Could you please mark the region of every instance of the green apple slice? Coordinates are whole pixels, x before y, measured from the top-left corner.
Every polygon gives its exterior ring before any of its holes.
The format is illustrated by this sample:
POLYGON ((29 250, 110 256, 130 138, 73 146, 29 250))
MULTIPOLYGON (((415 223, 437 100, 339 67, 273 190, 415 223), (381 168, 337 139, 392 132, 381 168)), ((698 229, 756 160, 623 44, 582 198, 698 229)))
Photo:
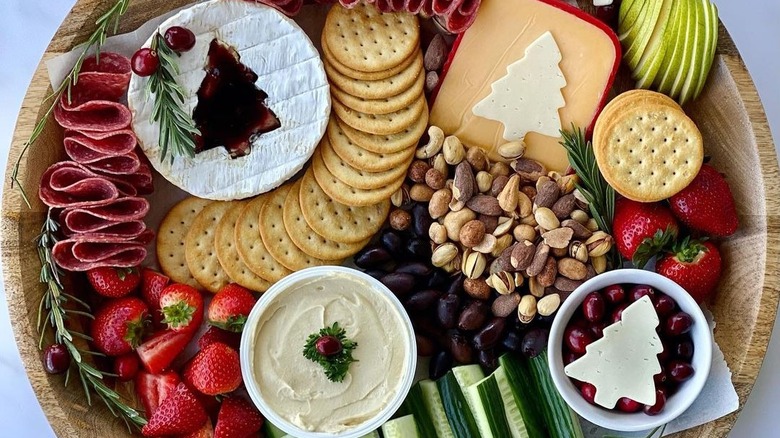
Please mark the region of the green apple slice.
POLYGON ((695 92, 704 62, 704 58, 708 49, 707 42, 707 34, 709 30, 707 22, 709 0, 695 0, 696 19, 693 31, 694 33, 689 60, 686 65, 687 75, 681 86, 678 102, 682 105, 692 100, 695 96, 695 92))
POLYGON ((683 55, 687 24, 689 17, 689 0, 675 0, 673 9, 677 9, 677 19, 673 29, 673 34, 669 36, 672 44, 667 50, 662 67, 663 74, 656 81, 656 86, 659 91, 670 96, 672 85, 676 76, 680 69, 681 60, 683 55))
POLYGON ((709 19, 710 39, 708 42, 707 53, 705 57, 705 63, 701 71, 701 76, 695 94, 697 98, 700 95, 707 81, 711 68, 713 64, 717 47, 719 30, 719 24, 718 11, 717 6, 711 2, 709 4, 709 19))
POLYGON ((646 48, 660 16, 663 0, 650 0, 650 9, 646 15, 645 19, 639 26, 639 32, 624 56, 628 66, 633 70, 635 70, 640 59, 646 48))
POLYGON ((633 76, 637 81, 637 88, 649 88, 653 82, 662 64, 667 47, 668 29, 674 18, 671 13, 672 9, 673 0, 663 0, 661 11, 658 21, 649 40, 648 45, 641 57, 635 70, 633 76))
POLYGON ((646 0, 624 0, 621 4, 618 14, 618 34, 622 36, 626 33, 628 29, 634 25, 639 15, 642 11, 643 6, 649 2, 646 0))
POLYGON ((619 29, 618 38, 623 43, 626 48, 633 42, 639 29, 644 21, 647 13, 651 8, 650 7, 651 3, 656 0, 634 0, 634 6, 632 9, 633 15, 628 16, 624 22, 622 22, 623 27, 619 29))

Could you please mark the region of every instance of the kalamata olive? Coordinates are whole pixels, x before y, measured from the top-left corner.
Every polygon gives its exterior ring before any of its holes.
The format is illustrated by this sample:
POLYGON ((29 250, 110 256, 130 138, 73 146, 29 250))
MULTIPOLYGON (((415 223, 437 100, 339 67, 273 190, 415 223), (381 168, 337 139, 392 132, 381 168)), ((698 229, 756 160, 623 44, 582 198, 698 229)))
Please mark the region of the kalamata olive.
POLYGON ((614 306, 623 302, 626 297, 626 293, 623 287, 618 284, 605 287, 601 292, 607 304, 614 306))
POLYGON ((655 290, 651 286, 647 285, 636 285, 631 288, 628 295, 629 302, 634 302, 638 300, 644 296, 649 296, 652 301, 656 300, 655 299, 655 290))
POLYGON ((391 254, 396 257, 401 257, 403 253, 403 246, 404 248, 403 240, 397 232, 389 230, 383 233, 381 237, 381 245, 391 254))
POLYGON ((424 237, 427 241, 429 229, 433 221, 428 211, 427 205, 418 202, 412 209, 413 226, 412 229, 413 234, 418 237, 424 237))
POLYGON ((476 330, 483 326, 489 312, 489 307, 485 302, 478 300, 473 300, 468 303, 461 312, 458 321, 458 327, 462 330, 469 331, 476 330))
POLYGON ((433 356, 436 350, 435 343, 431 339, 421 335, 415 333, 415 337, 416 343, 418 356, 427 357, 433 356))
POLYGON ((623 412, 631 413, 640 411, 643 407, 643 405, 633 400, 626 397, 621 397, 623 398, 618 399, 616 406, 617 409, 623 412))
POLYGON ((584 299, 582 303, 582 311, 585 319, 592 323, 601 321, 605 315, 606 305, 603 297, 597 292, 590 292, 584 299))
POLYGON ((420 277, 421 276, 429 276, 432 272, 432 268, 428 265, 424 263, 420 262, 402 262, 395 268, 395 272, 400 273, 405 273, 420 277))
POLYGON ((431 308, 442 294, 438 291, 430 289, 415 292, 408 297, 404 303, 404 306, 411 311, 422 311, 431 308))
POLYGON ((573 362, 581 357, 582 355, 577 354, 570 351, 565 351, 563 357, 564 365, 567 365, 573 362))
POLYGON ((427 238, 423 239, 414 238, 408 240, 406 246, 406 250, 407 254, 419 260, 430 260, 431 255, 431 251, 430 244, 427 238))
POLYGON ((461 301, 459 296, 452 294, 446 294, 438 300, 437 307, 437 318, 441 326, 446 329, 451 329, 456 326, 458 319, 458 310, 461 301))
POLYGON ((663 410, 665 406, 666 400, 666 392, 662 389, 656 389, 656 397, 655 404, 651 406, 649 405, 644 405, 644 413, 651 416, 659 414, 663 410))
POLYGON ((354 261, 357 266, 364 269, 375 268, 392 260, 390 253, 387 250, 380 246, 373 245, 364 249, 355 257, 354 261))
POLYGON ((609 324, 604 320, 603 320, 596 323, 592 324, 589 328, 595 339, 599 339, 603 337, 603 331, 605 327, 609 324))
POLYGON ((669 296, 664 294, 657 294, 656 299, 654 305, 656 312, 659 317, 664 317, 675 311, 676 305, 675 301, 669 296))
POLYGON ((520 335, 516 331, 512 330, 513 331, 509 331, 502 341, 502 346, 507 350, 516 352, 520 351, 522 340, 520 335))
POLYGON ((689 332, 693 324, 693 320, 691 316, 684 312, 680 311, 669 316, 665 321, 663 329, 665 334, 672 336, 678 336, 689 332))
POLYGON ((453 357, 456 361, 462 364, 469 364, 473 362, 474 351, 471 344, 465 335, 456 331, 451 334, 450 339, 450 350, 453 357))
POLYGON ((48 346, 43 350, 43 355, 42 359, 45 371, 50 374, 60 374, 67 371, 71 362, 71 356, 67 349, 63 344, 56 343, 48 346))
POLYGON ((523 337, 521 348, 522 353, 528 358, 532 358, 537 356, 546 348, 550 330, 542 328, 535 328, 528 331, 523 337))
POLYGON ((694 353, 694 345, 690 339, 682 339, 672 344, 671 350, 674 356, 683 360, 690 361, 694 353))
POLYGON ((421 334, 426 337, 429 338, 441 346, 447 346, 449 341, 446 333, 439 324, 440 323, 433 318, 427 313, 422 313, 412 315, 415 332, 421 334))
POLYGON ((590 383, 584 382, 578 387, 583 398, 589 403, 595 405, 596 387, 590 383))
POLYGON ((447 294, 454 294, 458 295, 462 294, 465 277, 461 274, 456 274, 458 275, 454 276, 447 290, 447 294))
POLYGON ((593 342, 593 337, 589 330, 574 326, 568 326, 564 333, 564 343, 572 352, 580 354, 585 354, 586 350, 585 351, 586 346, 593 342))
POLYGON ((448 286, 449 276, 446 272, 440 269, 434 269, 431 275, 426 278, 425 286, 428 288, 439 289, 443 289, 448 286))
POLYGON ((403 297, 410 293, 414 289, 415 279, 413 275, 401 273, 388 273, 379 280, 392 291, 395 295, 403 297))
POLYGON ((498 366, 497 359, 497 355, 493 349, 479 351, 477 355, 477 360, 479 364, 486 368, 488 372, 494 371, 498 366))
POLYGON ((450 353, 446 351, 440 351, 431 358, 429 365, 429 377, 433 380, 437 380, 445 375, 453 366, 453 359, 450 353))
POLYGON ((506 326, 505 318, 493 317, 474 337, 474 346, 479 350, 483 350, 492 349, 500 340, 506 326))
POLYGON ((684 382, 694 375, 694 370, 692 365, 686 362, 681 361, 677 360, 672 360, 667 364, 666 369, 669 376, 672 380, 678 383, 684 382))
POLYGON ((617 322, 621 320, 623 311, 628 307, 629 303, 625 303, 618 304, 613 310, 611 317, 611 323, 613 323, 617 322))
POLYGON ((376 279, 381 279, 385 274, 386 276, 387 272, 377 269, 369 269, 371 270, 366 270, 365 273, 372 277, 376 279))

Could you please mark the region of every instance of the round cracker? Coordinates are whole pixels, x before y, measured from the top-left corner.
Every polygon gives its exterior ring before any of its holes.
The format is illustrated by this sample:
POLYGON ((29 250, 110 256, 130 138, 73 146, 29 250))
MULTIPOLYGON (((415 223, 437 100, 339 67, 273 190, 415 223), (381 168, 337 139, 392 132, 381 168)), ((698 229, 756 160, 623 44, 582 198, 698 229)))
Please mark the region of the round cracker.
POLYGON ((353 143, 366 150, 379 154, 393 154, 406 150, 415 148, 426 131, 428 120, 428 114, 426 110, 414 123, 403 131, 393 134, 381 136, 371 134, 359 131, 342 122, 336 117, 331 117, 329 122, 328 131, 334 130, 335 135, 344 135, 353 143))
POLYGON ((327 16, 321 37, 332 51, 333 57, 342 64, 352 69, 367 72, 377 72, 387 70, 402 63, 414 50, 418 49, 420 33, 418 20, 415 15, 404 13, 382 13, 372 5, 365 3, 360 3, 350 10, 337 5, 331 8, 327 16))
POLYGON ((304 252, 314 257, 324 260, 341 260, 351 256, 358 252, 370 241, 370 237, 356 243, 344 243, 325 238, 314 231, 308 224, 304 218, 300 202, 300 193, 301 181, 299 180, 292 187, 286 198, 283 213, 284 224, 294 244, 304 252))
POLYGON ((326 73, 331 84, 349 94, 366 99, 381 99, 398 95, 413 86, 420 76, 425 76, 422 53, 418 51, 414 56, 413 61, 409 66, 397 74, 384 79, 371 81, 361 80, 343 75, 325 60, 324 65, 326 73))
POLYGON ((241 213, 248 201, 238 201, 233 203, 217 225, 214 245, 220 264, 230 278, 240 285, 254 291, 260 292, 264 292, 271 286, 270 282, 255 274, 241 259, 235 241, 235 228, 241 213))
POLYGON ((314 176, 312 169, 308 169, 301 179, 299 199, 304 218, 309 226, 319 235, 332 240, 349 243, 357 243, 370 238, 380 230, 388 215, 390 208, 389 199, 385 199, 374 205, 362 207, 346 205, 334 200, 325 193, 319 185, 314 176))
POLYGON ((606 125, 597 126, 598 136, 594 130, 594 153, 599 167, 606 181, 625 197, 640 202, 654 202, 669 198, 687 186, 697 174, 703 162, 703 140, 697 126, 683 111, 666 103, 655 102, 623 108, 612 122, 606 125))
MULTIPOLYGON (((622 111, 633 106, 640 106, 649 103, 656 103, 662 105, 666 105, 677 110, 682 111, 681 107, 672 99, 664 94, 652 91, 640 89, 635 89, 620 94, 607 104, 604 108, 596 121, 596 125, 600 125, 599 134, 605 132, 604 126, 611 124, 617 119, 621 118, 622 111)), ((595 134, 595 125, 594 128, 593 142, 603 141, 603 139, 598 139, 595 134)))
POLYGON ((333 149, 342 160, 357 168, 372 172, 380 172, 400 166, 414 156, 415 149, 411 147, 390 153, 377 153, 363 148, 350 140, 340 126, 343 122, 331 123, 327 131, 328 139, 333 149))
POLYGON ((188 267, 193 276, 202 287, 211 292, 215 293, 232 281, 219 262, 215 248, 215 238, 217 225, 231 206, 231 202, 217 201, 209 204, 196 216, 191 225, 185 239, 185 255, 188 267))
POLYGON ((421 93, 417 100, 410 105, 400 110, 386 114, 374 114, 364 113, 350 109, 336 99, 332 99, 332 107, 337 116, 346 124, 358 130, 377 135, 386 135, 401 132, 413 124, 420 117, 423 112, 427 112, 427 101, 421 93))
POLYGON ((366 190, 353 187, 340 180, 331 173, 323 163, 320 151, 318 150, 313 157, 311 165, 316 179, 323 190, 326 193, 333 199, 346 205, 361 206, 367 206, 375 204, 384 199, 388 199, 396 191, 400 188, 405 178, 405 175, 383 188, 366 190))
POLYGON ((174 282, 190 285, 197 288, 201 288, 200 284, 196 281, 188 268, 185 253, 185 239, 195 217, 209 204, 214 201, 191 196, 181 201, 171 208, 159 226, 156 238, 156 247, 157 259, 162 272, 174 282))
POLYGON ((321 45, 324 59, 328 61, 331 65, 343 75, 350 78, 369 81, 381 80, 396 75, 408 67, 414 60, 415 52, 400 64, 392 68, 376 72, 365 72, 352 69, 340 63, 333 55, 324 38, 321 38, 321 45))
POLYGON ((402 165, 395 168, 380 172, 368 172, 354 167, 347 163, 336 154, 328 140, 324 137, 319 147, 320 154, 324 164, 333 175, 346 184, 353 187, 366 190, 379 189, 395 182, 400 178, 404 176, 411 162, 411 158, 402 165))
POLYGON ((285 200, 292 187, 287 183, 273 191, 260 212, 259 221, 260 233, 270 254, 285 267, 293 271, 301 270, 306 268, 325 265, 330 263, 309 255, 300 250, 292 241, 284 225, 283 214, 285 200))
POLYGON ((260 233, 259 222, 259 216, 263 206, 271 194, 267 193, 256 197, 245 205, 240 214, 234 230, 234 236, 240 259, 247 267, 260 277, 272 283, 280 280, 293 272, 274 259, 268 251, 260 233))
POLYGON ((423 96, 424 76, 420 74, 414 84, 409 88, 398 95, 380 99, 366 99, 353 96, 347 93, 335 86, 331 86, 331 93, 333 98, 352 110, 369 114, 387 114, 399 111, 411 105, 423 96))

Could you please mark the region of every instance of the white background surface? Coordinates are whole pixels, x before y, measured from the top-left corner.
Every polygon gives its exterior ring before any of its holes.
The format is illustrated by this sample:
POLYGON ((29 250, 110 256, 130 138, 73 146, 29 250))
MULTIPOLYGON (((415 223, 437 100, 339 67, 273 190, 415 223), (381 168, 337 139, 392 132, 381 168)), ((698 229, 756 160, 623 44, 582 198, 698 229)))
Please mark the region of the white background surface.
MULTIPOLYGON (((75 0, 0 0, 0 169, 4 169, 16 117, 33 72, 50 39, 75 0)), ((757 86, 775 136, 780 136, 780 16, 780 0, 714 0, 720 9, 720 15, 734 39, 757 86)), ((4 291, 0 288, 0 425, 2 437, 52 437, 53 433, 33 393, 20 360, 11 331, 4 291)), ((730 436, 737 438, 747 437, 760 438, 778 437, 780 429, 780 416, 776 413, 780 402, 780 336, 773 335, 762 370, 752 394, 730 436)), ((77 385, 72 385, 73 390, 80 390, 77 385)))

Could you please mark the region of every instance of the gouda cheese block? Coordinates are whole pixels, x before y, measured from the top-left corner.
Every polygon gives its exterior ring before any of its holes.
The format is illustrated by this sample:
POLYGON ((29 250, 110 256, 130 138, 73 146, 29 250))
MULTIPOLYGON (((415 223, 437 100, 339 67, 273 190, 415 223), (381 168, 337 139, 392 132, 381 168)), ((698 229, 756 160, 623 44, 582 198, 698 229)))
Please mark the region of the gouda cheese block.
MULTIPOLYGON (((504 125, 499 121, 478 116, 473 113, 474 106, 491 94, 493 84, 507 74, 508 67, 525 57, 527 48, 547 32, 551 33, 563 57, 558 65, 567 83, 560 91, 566 104, 559 111, 561 126, 568 130, 572 124, 582 128, 589 128, 602 106, 620 60, 620 46, 616 36, 606 25, 571 6, 552 0, 484 0, 475 22, 457 41, 431 112, 430 123, 443 129, 445 133, 457 135, 465 145, 484 147, 492 160, 501 160, 496 148, 504 143, 504 125)), ((526 157, 538 160, 551 170, 564 171, 569 165, 559 137, 530 132, 525 137, 526 157)), ((550 98, 555 100, 558 90, 552 90, 550 98)))

